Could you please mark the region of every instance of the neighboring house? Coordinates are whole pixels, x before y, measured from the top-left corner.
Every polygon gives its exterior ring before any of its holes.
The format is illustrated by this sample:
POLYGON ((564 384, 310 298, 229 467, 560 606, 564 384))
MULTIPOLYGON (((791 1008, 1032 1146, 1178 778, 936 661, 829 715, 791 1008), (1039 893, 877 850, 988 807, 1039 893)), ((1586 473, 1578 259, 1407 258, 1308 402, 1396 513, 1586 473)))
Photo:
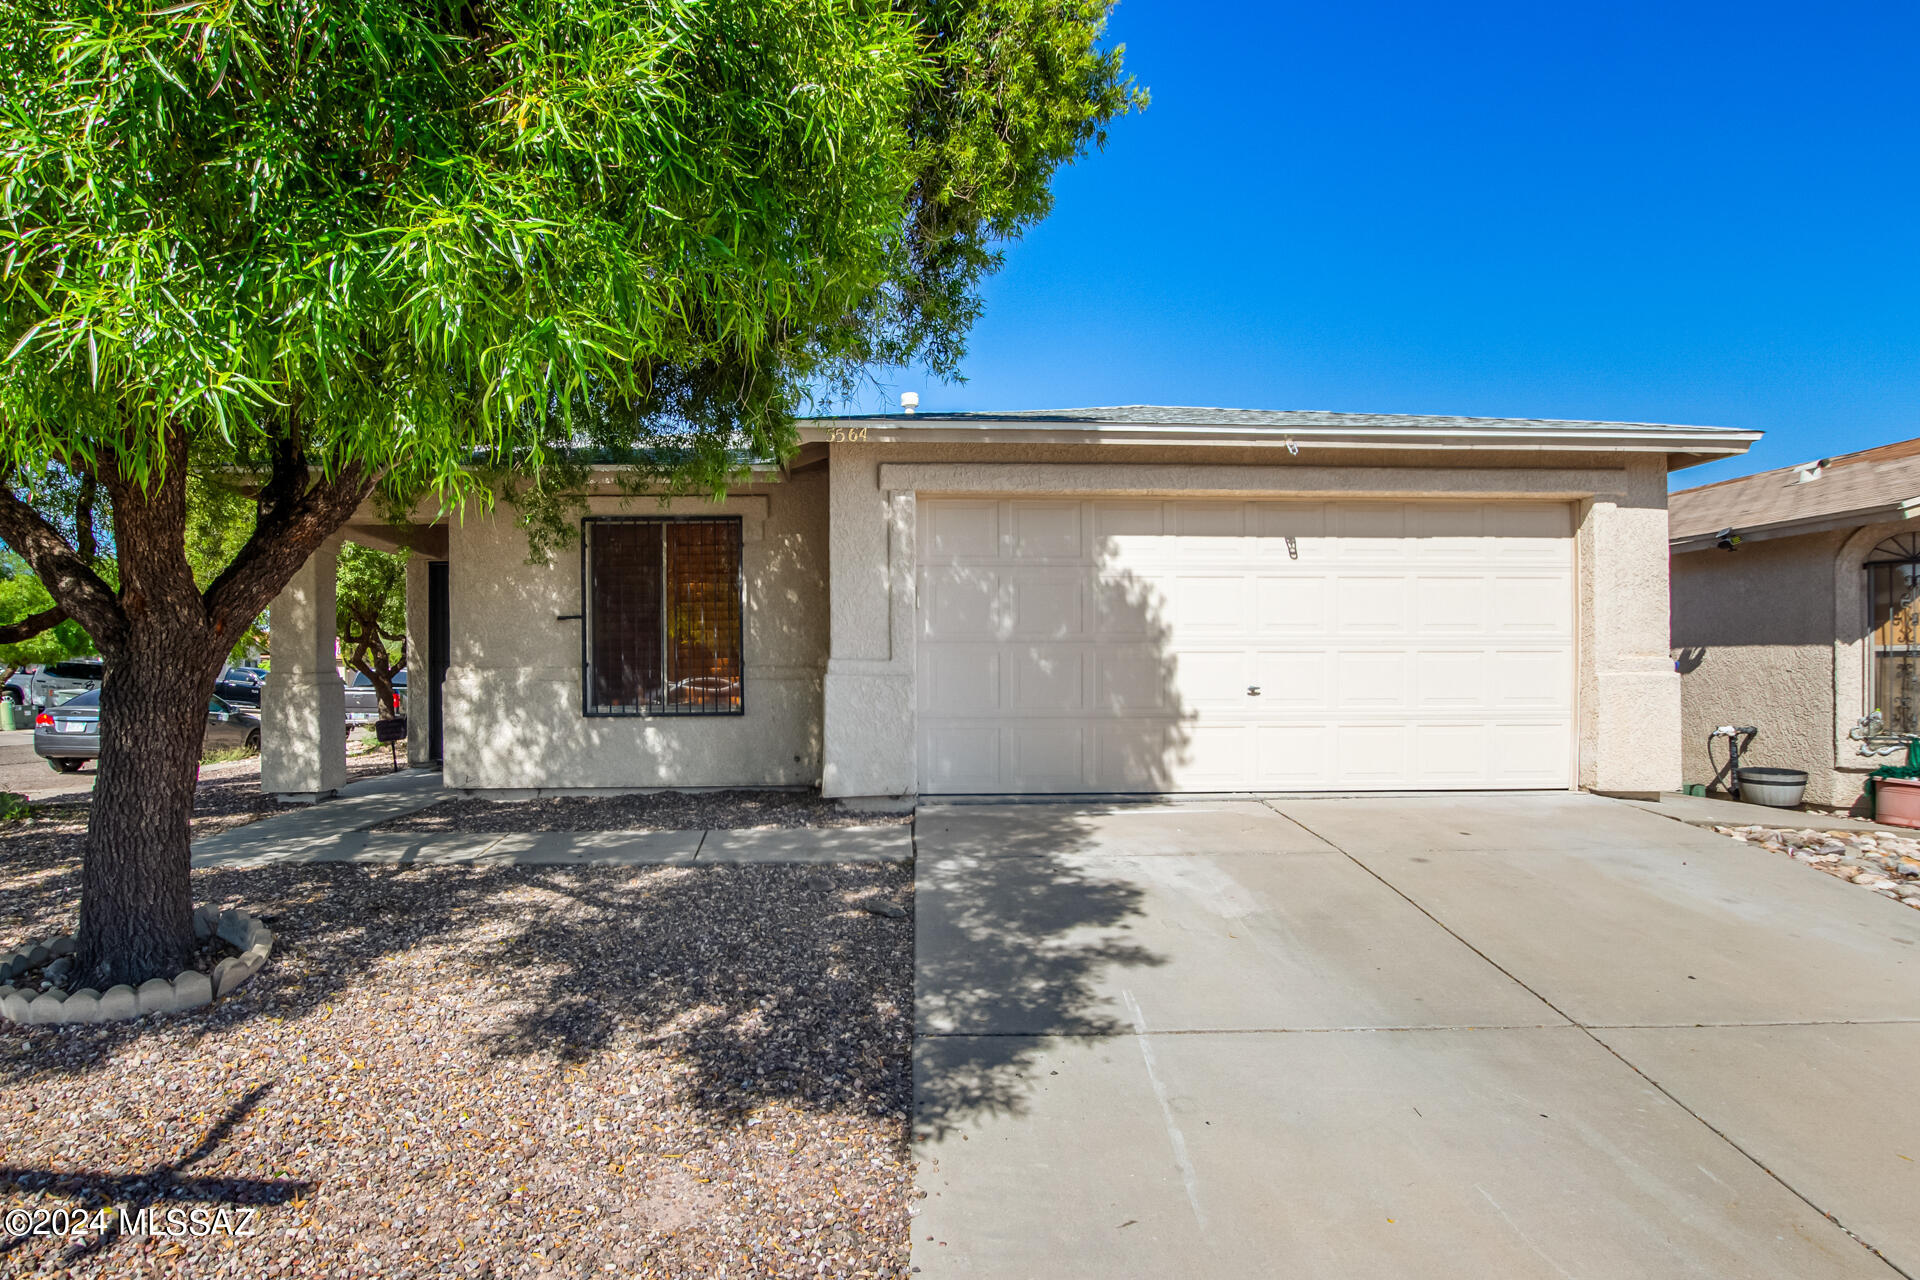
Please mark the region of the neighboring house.
MULTIPOLYGON (((1719 725, 1749 725, 1759 729, 1750 762, 1807 770, 1809 803, 1838 808, 1859 808, 1867 772, 1903 754, 1907 737, 1920 733, 1920 529, 1920 439, 1680 491, 1671 496, 1673 642, 1683 689, 1682 742, 1686 780, 1703 783, 1714 775, 1706 754, 1707 733, 1719 725)), ((1726 761, 1723 743, 1716 745, 1715 764, 1726 761)))
MULTIPOLYGON (((1668 651, 1666 489, 1670 469, 1744 452, 1758 434, 1710 427, 1124 406, 1047 412, 892 415, 808 421, 788 467, 762 469, 722 501, 623 499, 610 479, 591 488, 581 547, 538 567, 509 507, 389 528, 368 507, 342 536, 376 546, 409 548, 409 649, 416 654, 413 759, 442 758, 449 786, 486 790, 819 785, 827 796, 1569 788, 1645 794, 1678 784, 1679 685, 1668 651)), ((266 790, 301 795, 339 786, 329 734, 341 732, 331 646, 333 556, 323 552, 273 607, 274 673, 268 684, 266 790)))

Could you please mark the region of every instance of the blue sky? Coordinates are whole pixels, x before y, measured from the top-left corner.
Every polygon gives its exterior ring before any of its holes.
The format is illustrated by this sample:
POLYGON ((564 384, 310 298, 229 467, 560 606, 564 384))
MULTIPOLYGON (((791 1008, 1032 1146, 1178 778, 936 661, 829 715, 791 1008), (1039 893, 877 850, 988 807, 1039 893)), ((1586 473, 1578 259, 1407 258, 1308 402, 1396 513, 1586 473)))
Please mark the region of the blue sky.
POLYGON ((903 389, 920 391, 923 409, 1008 409, 1139 402, 1269 408, 1647 420, 1756 428, 1770 433, 1745 459, 1677 473, 1678 486, 1920 435, 1920 74, 1920 6, 1340 4, 1206 4, 1125 0, 1109 27, 1154 103, 1113 128, 1107 149, 1060 175, 1054 215, 1008 251, 1007 269, 991 283, 960 386, 902 370, 859 408, 885 411, 903 389))

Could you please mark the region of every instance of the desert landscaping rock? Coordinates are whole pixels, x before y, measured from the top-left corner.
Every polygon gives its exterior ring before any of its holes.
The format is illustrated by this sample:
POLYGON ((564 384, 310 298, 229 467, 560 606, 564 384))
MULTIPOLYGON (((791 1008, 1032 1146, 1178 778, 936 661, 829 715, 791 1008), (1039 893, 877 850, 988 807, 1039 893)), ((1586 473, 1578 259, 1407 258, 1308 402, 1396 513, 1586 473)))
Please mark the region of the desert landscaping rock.
POLYGON ((1820 871, 1881 894, 1910 907, 1920 908, 1920 839, 1883 832, 1831 831, 1749 826, 1716 826, 1714 830, 1735 839, 1792 857, 1820 871))
MULTIPOLYGON (((4 1255, 5 1274, 219 1278, 582 1277, 906 1277, 913 932, 857 910, 858 899, 911 903, 912 870, 882 862, 833 867, 833 893, 808 890, 817 865, 371 866, 335 863, 194 870, 195 899, 278 918, 272 962, 247 986, 193 1015, 75 1027, 0 1025, 0 1148, 9 1167, 48 1172, 0 1187, 0 1213, 201 1186, 259 1214, 254 1238, 27 1240, 4 1255)), ((84 810, 58 827, 35 819, 0 841, 0 934, 74 927, 84 810)))

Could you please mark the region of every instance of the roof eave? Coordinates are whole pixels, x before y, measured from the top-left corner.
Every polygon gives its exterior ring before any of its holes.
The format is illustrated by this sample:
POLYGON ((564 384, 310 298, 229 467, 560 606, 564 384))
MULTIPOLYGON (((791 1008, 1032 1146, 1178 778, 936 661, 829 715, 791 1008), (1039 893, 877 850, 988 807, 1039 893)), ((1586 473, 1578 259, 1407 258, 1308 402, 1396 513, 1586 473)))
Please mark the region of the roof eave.
POLYGON ((1688 534, 1670 538, 1670 553, 1677 554, 1715 548, 1723 532, 1730 528, 1744 543, 1757 542, 1914 518, 1920 514, 1920 495, 1908 499, 1835 513, 1828 513, 1750 526, 1735 525, 1724 526, 1712 532, 1688 534))
POLYGON ((1180 424, 1053 423, 1042 427, 1018 420, 983 420, 961 424, 913 421, 910 415, 812 420, 799 424, 803 443, 1061 443, 1088 445, 1165 445, 1412 449, 1480 449, 1631 452, 1682 455, 1696 462, 1743 454, 1760 436, 1760 432, 1723 429, 1635 427, 1504 427, 1478 430, 1461 427, 1387 427, 1368 429, 1348 425, 1287 428, 1180 424))

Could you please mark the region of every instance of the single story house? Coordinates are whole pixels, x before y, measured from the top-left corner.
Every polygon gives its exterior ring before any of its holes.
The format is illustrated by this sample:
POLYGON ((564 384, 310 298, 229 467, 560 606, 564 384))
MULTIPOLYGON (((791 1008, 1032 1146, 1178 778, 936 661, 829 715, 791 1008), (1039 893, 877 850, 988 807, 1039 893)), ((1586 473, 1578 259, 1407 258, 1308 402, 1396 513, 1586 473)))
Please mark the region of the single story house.
MULTIPOLYGON (((411 552, 408 615, 414 658, 412 760, 442 760, 448 786, 490 793, 672 787, 812 787, 845 798, 997 793, 1320 792, 1583 788, 1644 795, 1679 783, 1680 686, 1668 649, 1667 475, 1673 469, 1746 451, 1757 433, 1699 426, 1124 406, 1040 412, 900 414, 808 420, 797 455, 715 500, 623 498, 611 483, 591 488, 578 550, 536 565, 510 508, 424 511, 400 529, 363 510, 342 536, 411 552)), ((331 638, 333 554, 321 553, 275 603, 262 787, 288 796, 326 793, 342 780, 331 638)))
MULTIPOLYGON (((1673 646, 1681 675, 1683 768, 1689 782, 1707 782, 1715 773, 1707 758, 1707 735, 1718 725, 1757 727, 1750 763, 1807 770, 1807 802, 1838 809, 1860 808, 1866 774, 1883 764, 1903 761, 1906 739, 1920 732, 1920 524, 1920 440, 1911 440, 1677 492, 1671 496, 1673 646)), ((1723 743, 1716 745, 1715 764, 1726 763, 1723 743)))

